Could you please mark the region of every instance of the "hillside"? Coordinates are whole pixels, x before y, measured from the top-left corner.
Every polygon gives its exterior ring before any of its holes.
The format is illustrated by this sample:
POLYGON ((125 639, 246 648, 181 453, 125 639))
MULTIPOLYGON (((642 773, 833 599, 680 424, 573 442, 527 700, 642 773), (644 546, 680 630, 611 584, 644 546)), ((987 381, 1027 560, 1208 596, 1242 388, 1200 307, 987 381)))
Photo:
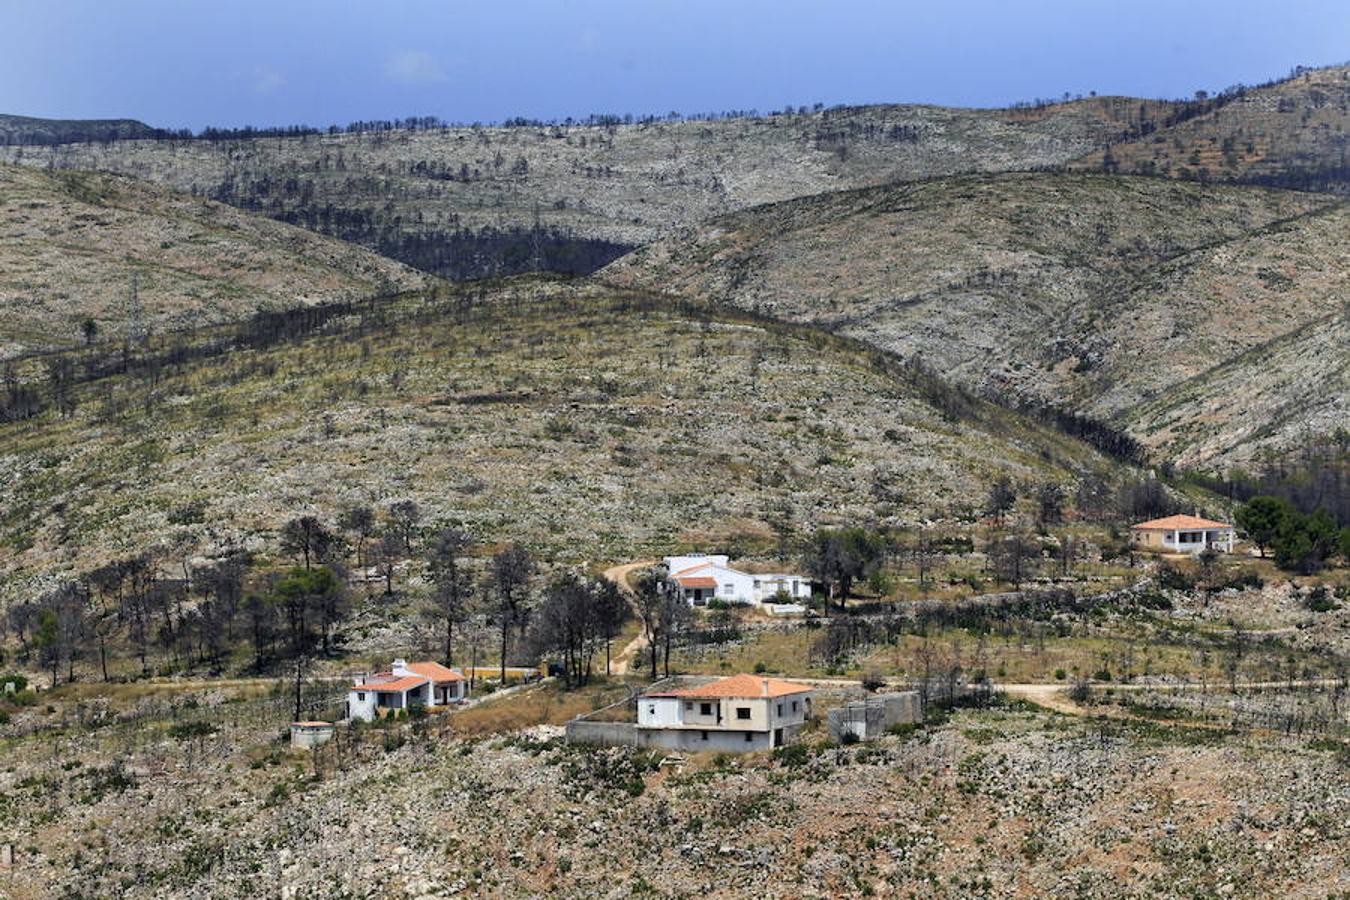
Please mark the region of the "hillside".
MULTIPOLYGON (((776 755, 688 754, 658 766, 662 754, 561 745, 556 726, 484 735, 460 725, 510 706, 510 700, 408 727, 353 730, 316 753, 287 751, 276 739, 286 699, 221 690, 141 696, 138 702, 85 701, 61 697, 66 732, 13 740, 13 763, 0 779, 7 791, 4 825, 25 836, 8 879, 18 897, 399 897, 780 897, 1191 896, 1248 898, 1337 896, 1350 884, 1344 750, 1332 739, 1235 735, 1226 730, 1104 717, 1093 722, 1024 706, 953 713, 950 722, 848 748, 813 742, 776 755)), ((555 709, 577 701, 553 694, 555 709)))
POLYGON ((1149 135, 1098 149, 1071 164, 1071 168, 1219 181, 1239 181, 1304 189, 1350 193, 1350 65, 1307 70, 1289 79, 1186 108, 1184 120, 1161 128, 1149 135), (1212 110, 1194 115, 1207 106, 1212 110))
POLYGON ((633 247, 710 216, 824 191, 970 171, 1005 171, 1062 165, 1108 143, 1139 134, 1142 121, 1164 117, 1176 104, 1107 97, 1021 109, 977 110, 908 105, 851 107, 757 117, 599 125, 454 127, 244 140, 143 141, 0 149, 0 159, 37 166, 112 171, 213 198, 358 243, 430 272, 458 279, 543 269, 588 273, 633 247))
POLYGON ((526 282, 476 300, 469 293, 410 298, 333 323, 303 342, 234 350, 193 363, 108 378, 80 387, 68 418, 55 410, 0 428, 0 480, 10 486, 0 522, 0 579, 9 595, 24 596, 56 574, 85 571, 105 559, 183 540, 203 553, 231 544, 274 554, 276 530, 289 518, 311 511, 330 523, 346 505, 415 499, 428 523, 459 521, 487 542, 519 540, 560 562, 639 558, 688 541, 773 542, 773 524, 794 534, 830 522, 912 522, 924 517, 972 518, 994 477, 1072 483, 1088 474, 1111 480, 1122 470, 1074 440, 993 406, 966 402, 860 346, 813 332, 730 317, 714 319, 614 292, 526 282))
POLYGON ((1217 464, 1244 460, 1264 446, 1284 444, 1304 427, 1327 423, 1345 404, 1343 355, 1327 351, 1323 333, 1311 325, 1342 310, 1348 286, 1347 210, 1329 197, 1248 187, 1218 187, 1154 179, 1080 175, 970 176, 822 195, 727 216, 642 249, 597 273, 603 281, 726 303, 857 337, 906 358, 920 358, 945 377, 1010 402, 1046 402, 1125 427, 1137 440, 1179 462, 1217 464), (1201 384, 1226 365, 1213 404, 1176 402, 1168 424, 1132 411, 1183 384, 1201 384), (1252 350, 1285 337, 1287 369, 1271 368, 1252 350), (1269 403, 1221 403, 1235 389, 1269 403))
POLYGON ((0 114, 0 145, 48 145, 81 142, 109 141, 153 138, 158 134, 157 130, 139 121, 131 119, 86 119, 64 120, 0 114))
POLYGON ((0 164, 0 358, 82 342, 81 322, 92 317, 102 335, 117 342, 125 337, 134 276, 145 324, 153 332, 235 319, 261 308, 276 308, 365 296, 396 288, 413 288, 427 283, 427 276, 357 247, 225 206, 113 175, 42 171, 0 164))

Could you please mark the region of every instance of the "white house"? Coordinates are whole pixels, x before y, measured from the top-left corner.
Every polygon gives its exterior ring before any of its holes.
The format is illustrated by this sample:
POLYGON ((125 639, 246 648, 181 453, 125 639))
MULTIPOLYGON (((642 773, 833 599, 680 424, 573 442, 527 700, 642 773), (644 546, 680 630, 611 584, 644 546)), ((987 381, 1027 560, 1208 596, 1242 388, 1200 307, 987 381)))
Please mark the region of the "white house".
POLYGON ((402 659, 396 659, 390 671, 370 674, 357 674, 348 695, 347 712, 349 718, 370 721, 393 710, 406 709, 413 706, 438 707, 460 702, 467 697, 467 681, 461 672, 433 662, 408 663, 402 659))
POLYGON ((1232 552, 1235 538, 1235 531, 1232 525, 1189 515, 1176 515, 1132 525, 1131 536, 1133 545, 1140 548, 1169 552, 1198 554, 1209 548, 1224 552, 1232 552))
POLYGON ((669 581, 691 605, 702 606, 714 599, 733 604, 804 603, 811 597, 810 581, 805 576, 779 573, 765 574, 748 573, 730 566, 727 555, 695 555, 665 557, 669 581))
POLYGON ((747 751, 771 749, 789 743, 802 728, 812 713, 813 688, 805 684, 747 674, 740 674, 698 686, 642 695, 638 699, 637 728, 644 733, 643 744, 684 750, 747 751))

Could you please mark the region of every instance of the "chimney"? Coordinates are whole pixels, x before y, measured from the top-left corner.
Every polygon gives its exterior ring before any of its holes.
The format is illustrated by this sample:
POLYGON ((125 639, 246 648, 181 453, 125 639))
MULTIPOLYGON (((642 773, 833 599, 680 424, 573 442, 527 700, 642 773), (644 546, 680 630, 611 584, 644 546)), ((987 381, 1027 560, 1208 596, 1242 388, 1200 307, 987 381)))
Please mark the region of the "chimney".
POLYGON ((767 697, 769 693, 769 682, 767 678, 763 678, 762 681, 762 692, 763 696, 767 697))
POLYGON ((401 658, 397 658, 393 661, 392 668, 392 673, 395 675, 404 675, 408 674, 406 659, 401 658))

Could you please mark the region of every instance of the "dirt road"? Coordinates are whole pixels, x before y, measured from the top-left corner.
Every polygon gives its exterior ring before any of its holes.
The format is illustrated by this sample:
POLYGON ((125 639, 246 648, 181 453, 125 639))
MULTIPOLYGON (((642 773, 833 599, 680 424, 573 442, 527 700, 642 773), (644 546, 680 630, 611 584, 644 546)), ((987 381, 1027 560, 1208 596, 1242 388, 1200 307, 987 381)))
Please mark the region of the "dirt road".
MULTIPOLYGON (((632 602, 633 594, 628 576, 635 570, 653 565, 658 561, 649 559, 617 565, 604 570, 603 577, 616 583, 627 599, 632 602)), ((640 632, 611 661, 611 672, 614 676, 627 674, 633 661, 647 644, 644 633, 640 632)))

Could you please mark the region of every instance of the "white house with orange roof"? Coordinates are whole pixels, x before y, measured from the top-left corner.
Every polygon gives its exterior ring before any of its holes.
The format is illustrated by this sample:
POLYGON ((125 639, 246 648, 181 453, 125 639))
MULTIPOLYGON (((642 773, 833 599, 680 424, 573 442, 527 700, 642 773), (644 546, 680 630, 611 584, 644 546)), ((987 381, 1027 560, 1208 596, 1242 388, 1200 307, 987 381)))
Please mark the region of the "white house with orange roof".
POLYGON ((805 603, 811 596, 810 580, 806 576, 778 573, 751 573, 729 566, 729 556, 694 554, 664 558, 669 581, 691 605, 702 606, 715 599, 730 604, 770 604, 780 600, 793 604, 805 603))
POLYGON ((1198 554, 1210 548, 1223 552, 1232 552, 1235 539, 1235 530, 1232 525, 1191 515, 1174 515, 1137 524, 1131 527, 1131 540, 1134 547, 1162 552, 1191 553, 1198 554))
POLYGON ((407 663, 404 659, 396 659, 389 671, 356 675, 348 694, 347 707, 348 718, 370 721, 391 711, 418 706, 430 708, 454 704, 467 698, 467 681, 460 671, 432 662, 407 663))
POLYGON ((696 686, 644 694, 637 699, 637 728, 642 734, 642 745, 694 751, 750 751, 771 749, 791 742, 812 714, 813 687, 806 684, 748 674, 740 674, 696 686))

